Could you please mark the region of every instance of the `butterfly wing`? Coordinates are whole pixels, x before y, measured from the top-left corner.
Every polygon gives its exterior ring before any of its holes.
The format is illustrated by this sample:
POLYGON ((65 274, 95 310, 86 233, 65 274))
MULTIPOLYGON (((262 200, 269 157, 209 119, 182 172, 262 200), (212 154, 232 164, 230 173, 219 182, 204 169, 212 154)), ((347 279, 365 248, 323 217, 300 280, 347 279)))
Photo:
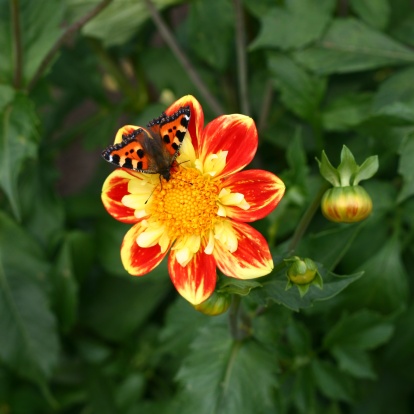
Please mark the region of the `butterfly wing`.
POLYGON ((151 173, 155 173, 157 172, 151 162, 151 160, 145 150, 146 147, 145 142, 153 139, 144 128, 140 128, 127 135, 123 135, 123 142, 107 147, 102 153, 102 157, 107 161, 119 167, 126 168, 140 172, 151 173))
POLYGON ((176 112, 170 116, 163 114, 148 124, 148 130, 141 128, 134 130, 130 134, 122 136, 122 142, 110 146, 101 153, 105 160, 119 167, 126 168, 140 172, 153 174, 158 173, 162 175, 166 180, 169 180, 171 167, 178 154, 179 149, 187 132, 190 116, 190 108, 188 107, 182 107, 176 112))
POLYGON ((172 115, 168 116, 164 113, 159 117, 155 119, 148 124, 148 127, 154 136, 159 136, 162 142, 162 146, 165 152, 171 156, 171 164, 178 155, 178 151, 182 143, 187 132, 191 113, 190 109, 187 105, 186 107, 182 107, 172 115))

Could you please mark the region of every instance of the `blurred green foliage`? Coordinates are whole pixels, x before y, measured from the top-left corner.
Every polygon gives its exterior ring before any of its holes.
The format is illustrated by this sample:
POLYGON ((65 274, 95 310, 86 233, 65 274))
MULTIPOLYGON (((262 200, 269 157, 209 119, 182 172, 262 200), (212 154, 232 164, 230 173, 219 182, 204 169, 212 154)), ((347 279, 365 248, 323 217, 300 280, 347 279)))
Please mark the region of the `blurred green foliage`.
MULTIPOLYGON (((189 0, 158 0, 153 2, 176 45, 191 66, 184 67, 154 21, 148 0, 0 0, 0 414, 88 413, 107 414, 195 413, 321 413, 387 414, 391 410, 403 414, 414 411, 414 307, 413 302, 414 242, 414 6, 408 0, 189 0), (302 299, 297 289, 285 290, 287 279, 283 268, 247 287, 242 302, 244 340, 232 339, 227 314, 212 318, 197 312, 173 290, 164 264, 142 279, 128 276, 120 263, 119 248, 128 227, 115 221, 105 211, 100 200, 101 185, 112 168, 100 159, 100 151, 111 143, 117 129, 125 124, 143 125, 184 94, 194 94, 203 106, 207 121, 218 115, 216 101, 225 113, 236 113, 249 106, 259 129, 260 145, 253 166, 274 172, 285 181, 288 192, 273 214, 255 225, 269 241, 277 264, 291 248, 300 219, 324 186, 315 158, 324 149, 336 166, 343 144, 350 148, 358 163, 377 153, 380 166, 377 176, 363 184, 373 199, 374 213, 364 222, 351 225, 328 223, 317 210, 304 236, 294 243, 295 254, 317 261, 324 281, 323 291, 312 286, 302 299), (211 96, 202 92, 190 72, 195 72, 211 96), (247 69, 247 82, 243 83, 243 68, 247 69), (242 93, 243 86, 247 91, 247 105, 242 93), (240 49, 248 61, 244 67, 240 49)), ((244 289, 234 284, 235 293, 244 289)))

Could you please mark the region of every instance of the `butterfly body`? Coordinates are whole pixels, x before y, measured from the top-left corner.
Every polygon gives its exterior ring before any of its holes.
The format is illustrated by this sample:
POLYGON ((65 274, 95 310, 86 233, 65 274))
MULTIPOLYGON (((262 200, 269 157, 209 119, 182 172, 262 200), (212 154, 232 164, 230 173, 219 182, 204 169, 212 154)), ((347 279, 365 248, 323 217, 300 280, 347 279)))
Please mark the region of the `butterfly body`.
POLYGON ((168 181, 171 175, 171 168, 175 160, 179 154, 179 150, 187 131, 191 113, 189 107, 182 107, 169 117, 164 113, 159 117, 150 122, 146 128, 140 128, 133 130, 127 134, 122 136, 122 142, 110 146, 103 151, 102 155, 105 160, 119 167, 125 168, 144 173, 154 174, 158 174, 168 181))

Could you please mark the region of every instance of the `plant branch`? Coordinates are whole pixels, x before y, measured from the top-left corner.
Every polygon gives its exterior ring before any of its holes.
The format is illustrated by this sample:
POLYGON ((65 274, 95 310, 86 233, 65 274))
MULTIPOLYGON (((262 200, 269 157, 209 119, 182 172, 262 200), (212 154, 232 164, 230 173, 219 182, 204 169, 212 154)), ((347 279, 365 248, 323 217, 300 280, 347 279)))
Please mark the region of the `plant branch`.
POLYGON ((242 0, 234 0, 235 11, 236 17, 236 41, 237 63, 238 75, 239 91, 241 102, 241 107, 242 113, 246 115, 250 115, 250 108, 248 94, 247 64, 246 53, 246 49, 245 28, 243 11, 242 4, 242 0))
POLYGON ((154 23, 163 39, 169 47, 186 72, 193 83, 197 88, 216 116, 220 115, 224 113, 222 106, 210 92, 198 73, 192 65, 189 59, 182 50, 174 37, 172 32, 163 20, 157 9, 154 5, 151 0, 144 0, 154 23))
POLYGON ((302 238, 311 221, 319 206, 323 195, 329 186, 328 183, 324 183, 303 215, 298 225, 290 242, 288 247, 288 251, 294 251, 302 238))
POLYGON ((273 85, 271 80, 267 80, 265 87, 263 99, 260 110, 260 114, 258 122, 258 128, 259 132, 264 130, 266 126, 267 119, 269 115, 270 109, 272 103, 273 91, 273 85))
POLYGON ((20 17, 20 13, 19 0, 11 0, 12 27, 13 34, 14 54, 14 72, 13 83, 15 88, 18 89, 20 88, 22 83, 23 61, 22 43, 21 34, 20 17))
POLYGON ((28 89, 31 90, 43 74, 58 51, 67 39, 73 34, 83 27, 83 26, 97 15, 113 1, 111 0, 103 0, 95 6, 93 9, 84 16, 74 23, 68 27, 55 43, 44 58, 35 74, 29 84, 28 89))

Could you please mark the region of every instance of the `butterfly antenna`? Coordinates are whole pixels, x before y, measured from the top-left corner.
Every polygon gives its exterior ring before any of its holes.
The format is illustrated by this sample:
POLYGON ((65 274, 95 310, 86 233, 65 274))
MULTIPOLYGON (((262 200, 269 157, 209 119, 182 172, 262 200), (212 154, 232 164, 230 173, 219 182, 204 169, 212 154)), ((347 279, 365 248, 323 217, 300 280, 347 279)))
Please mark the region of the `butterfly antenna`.
POLYGON ((158 186, 155 186, 148 198, 145 202, 144 204, 148 204, 147 203, 155 191, 161 183, 161 190, 162 188, 162 183, 160 178, 160 184, 156 185, 158 186))

